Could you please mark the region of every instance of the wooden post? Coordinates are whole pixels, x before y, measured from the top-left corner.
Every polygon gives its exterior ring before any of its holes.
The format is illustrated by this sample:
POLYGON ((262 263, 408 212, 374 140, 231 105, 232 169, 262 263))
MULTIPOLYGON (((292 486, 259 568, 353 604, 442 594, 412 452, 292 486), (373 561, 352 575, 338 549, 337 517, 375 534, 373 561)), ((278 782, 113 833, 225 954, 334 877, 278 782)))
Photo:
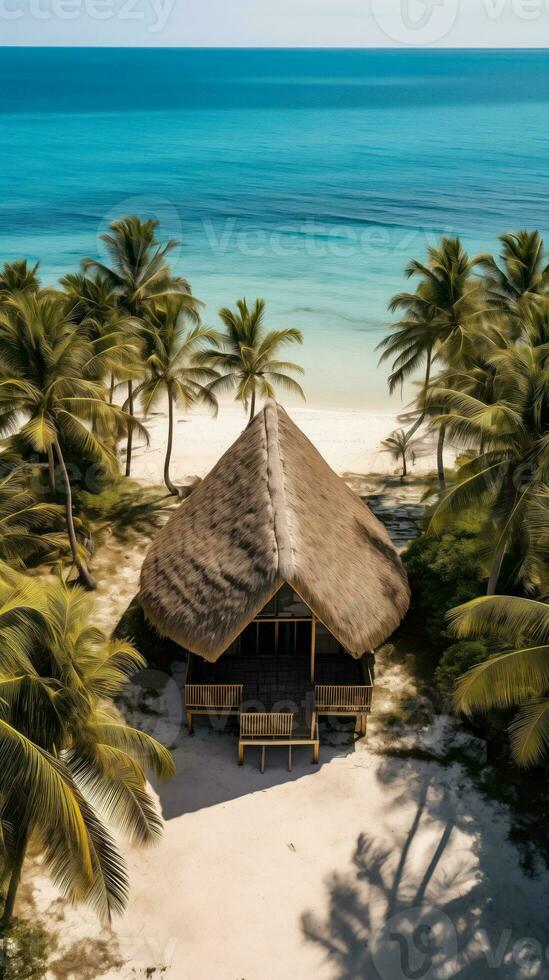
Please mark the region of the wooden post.
POLYGON ((261 773, 264 773, 265 769, 265 764, 266 746, 262 744, 261 751, 261 773))
POLYGON ((244 760, 244 746, 239 740, 238 747, 238 765, 242 767, 244 760))
POLYGON ((367 732, 367 712, 360 712, 357 716, 357 720, 356 729, 359 737, 364 737, 367 732))
POLYGON ((311 623, 311 681, 314 681, 315 659, 316 633, 316 619, 313 613, 311 623))
POLYGON ((186 715, 187 725, 189 735, 192 735, 194 733, 192 712, 188 711, 187 711, 186 715))

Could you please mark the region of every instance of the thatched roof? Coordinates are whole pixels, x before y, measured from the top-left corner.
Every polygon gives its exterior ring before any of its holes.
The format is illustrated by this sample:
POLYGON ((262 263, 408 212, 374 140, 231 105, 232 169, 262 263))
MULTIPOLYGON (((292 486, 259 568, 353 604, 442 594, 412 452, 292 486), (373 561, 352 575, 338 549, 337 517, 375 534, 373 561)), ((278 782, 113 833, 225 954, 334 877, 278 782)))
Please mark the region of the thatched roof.
POLYGON ((409 591, 405 571, 383 525, 332 469, 279 405, 271 401, 259 413, 157 535, 146 557, 142 570, 140 600, 145 613, 162 635, 214 662, 286 581, 347 650, 356 657, 378 645, 396 629, 409 606, 409 591))

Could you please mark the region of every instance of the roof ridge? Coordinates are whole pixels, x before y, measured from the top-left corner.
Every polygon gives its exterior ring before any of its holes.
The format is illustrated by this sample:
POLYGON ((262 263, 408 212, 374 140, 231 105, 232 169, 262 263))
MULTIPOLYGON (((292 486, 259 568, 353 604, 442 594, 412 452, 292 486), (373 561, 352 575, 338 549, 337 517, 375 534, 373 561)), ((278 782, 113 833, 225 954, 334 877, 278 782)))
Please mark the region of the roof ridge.
POLYGON ((275 539, 277 544, 279 573, 284 580, 288 581, 292 576, 294 569, 292 549, 287 519, 287 506, 285 490, 284 472, 280 453, 278 404, 273 399, 269 399, 266 403, 264 409, 264 417, 267 452, 267 483, 273 510, 273 519, 275 539))

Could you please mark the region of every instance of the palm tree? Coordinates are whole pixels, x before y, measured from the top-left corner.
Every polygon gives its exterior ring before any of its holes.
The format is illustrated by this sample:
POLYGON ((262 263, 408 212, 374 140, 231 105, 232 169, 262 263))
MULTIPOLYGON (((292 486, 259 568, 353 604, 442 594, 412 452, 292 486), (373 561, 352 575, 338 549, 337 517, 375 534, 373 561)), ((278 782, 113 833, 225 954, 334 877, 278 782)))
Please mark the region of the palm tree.
POLYGON ((503 595, 478 598, 454 609, 449 613, 450 627, 454 634, 463 638, 489 637, 501 649, 496 655, 474 667, 458 680, 455 696, 455 709, 469 715, 475 712, 487 712, 491 709, 520 706, 519 711, 510 728, 513 755, 520 765, 530 765, 541 761, 549 745, 549 604, 531 599, 503 595))
POLYGON ((265 301, 258 298, 250 310, 244 298, 236 302, 236 312, 224 307, 219 314, 226 330, 220 339, 220 350, 209 350, 207 357, 212 366, 221 375, 209 385, 210 391, 236 390, 235 398, 243 403, 245 410, 249 410, 249 422, 254 418, 257 394, 265 398, 274 397, 275 387, 279 386, 305 399, 301 386, 287 372, 304 373, 302 367, 294 363, 276 359, 279 349, 289 343, 302 343, 302 332, 294 328, 265 332, 264 325, 265 301))
POLYGON ((434 422, 445 426, 462 446, 471 448, 472 456, 459 467, 455 484, 442 495, 431 519, 430 529, 436 532, 457 515, 472 508, 485 513, 496 527, 487 591, 489 595, 495 592, 505 554, 511 544, 519 544, 527 538, 531 511, 542 489, 549 481, 549 378, 547 345, 537 347, 511 343, 491 358, 495 368, 493 398, 487 401, 456 389, 433 389, 430 396, 432 405, 437 405, 442 412, 434 422))
MULTIPOLYGON (((429 247, 427 264, 412 259, 404 271, 407 277, 420 276, 420 282, 415 293, 401 292, 392 298, 389 307, 392 312, 401 309, 405 311, 405 318, 393 326, 394 334, 382 342, 384 349, 381 360, 394 357, 389 383, 391 392, 416 370, 422 362, 426 362, 426 373, 419 399, 420 408, 418 418, 409 432, 412 436, 424 420, 426 412, 425 407, 433 361, 437 358, 447 365, 467 366, 478 357, 479 348, 483 343, 486 330, 481 331, 482 318, 487 312, 482 285, 472 274, 480 256, 469 257, 458 238, 444 237, 438 247, 429 247)), ((437 465, 441 490, 445 487, 443 456, 445 427, 440 425, 437 451, 437 465)))
POLYGON ((94 357, 93 345, 66 320, 64 305, 57 295, 21 294, 6 302, 0 312, 0 429, 7 433, 22 417, 26 419, 20 433, 35 452, 47 454, 51 469, 56 458, 64 484, 67 530, 73 560, 83 580, 90 589, 95 586, 77 541, 72 508, 72 489, 64 453, 65 448, 79 451, 113 473, 118 471, 117 455, 94 434, 94 428, 112 429, 119 435, 129 426, 138 426, 137 421, 106 401, 104 385, 87 377, 94 357))
POLYGON ((53 879, 72 900, 86 900, 107 923, 113 912, 122 912, 127 899, 128 883, 124 862, 106 824, 138 844, 154 843, 161 831, 161 821, 146 791, 144 767, 164 778, 174 774, 172 756, 149 736, 122 723, 111 702, 132 674, 144 664, 141 657, 128 642, 110 641, 92 622, 92 605, 83 590, 67 586, 61 579, 47 586, 0 565, 0 639, 3 654, 0 669, 0 812, 1 818, 0 865, 7 888, 0 926, 5 937, 10 927, 26 852, 31 839, 38 845, 53 879))
MULTIPOLYGON (((402 393, 403 384, 425 362, 425 375, 422 388, 422 397, 427 392, 430 381, 435 348, 439 337, 439 327, 432 307, 425 296, 426 288, 420 286, 415 294, 409 293, 401 293, 394 296, 389 305, 389 311, 394 312, 398 309, 405 309, 406 316, 391 326, 392 333, 381 341, 377 348, 384 348, 378 363, 392 359, 392 368, 388 380, 390 395, 399 387, 402 393)), ((409 435, 413 436, 425 419, 425 410, 421 409, 415 422, 409 431, 409 435)))
MULTIPOLYGON (((5 471, 0 473, 0 562, 8 562, 14 567, 24 567, 28 562, 38 559, 55 559, 67 550, 66 536, 62 533, 63 508, 56 504, 36 500, 32 491, 30 476, 25 467, 20 463, 13 468, 6 467, 5 471)), ((7 455, 5 450, 2 457, 7 455)))
POLYGON ((144 332, 146 379, 134 393, 142 398, 145 415, 149 413, 161 397, 168 396, 168 437, 164 465, 164 480, 167 488, 171 494, 178 495, 178 490, 171 480, 170 469, 174 429, 174 405, 178 404, 185 411, 202 402, 217 413, 217 400, 208 387, 218 374, 205 363, 202 356, 206 344, 217 343, 217 333, 199 324, 189 329, 186 325, 189 309, 183 297, 168 297, 155 311, 151 319, 151 324, 144 332))
POLYGON ((140 323, 122 312, 117 296, 105 279, 97 273, 92 277, 81 273, 71 273, 60 279, 66 298, 66 316, 93 344, 95 357, 88 370, 96 379, 102 381, 110 374, 109 400, 112 404, 116 375, 121 372, 127 372, 133 363, 138 371, 141 354, 141 344, 139 335, 140 323))
POLYGON ((402 464, 402 472, 401 479, 405 479, 407 475, 407 463, 408 455, 412 447, 411 430, 407 433, 402 429, 394 431, 387 439, 382 441, 383 451, 390 453, 395 460, 400 460, 402 464))
POLYGON ((500 235, 502 246, 499 266, 491 254, 484 254, 477 257, 477 265, 485 271, 487 295, 495 308, 515 317, 518 312, 518 305, 523 297, 529 297, 547 293, 549 286, 549 263, 544 253, 544 242, 538 231, 519 231, 500 235))
POLYGON ((26 259, 22 259, 9 263, 6 262, 0 272, 0 302, 13 295, 26 292, 35 293, 40 289, 40 283, 37 274, 39 263, 37 262, 34 266, 30 267, 26 259))
MULTIPOLYGON (((163 245, 156 237, 158 222, 154 220, 142 220, 135 216, 127 216, 110 224, 110 232, 101 236, 110 258, 111 266, 89 258, 82 263, 85 271, 94 270, 103 278, 119 299, 121 310, 133 320, 138 320, 143 328, 148 325, 153 305, 173 294, 184 297, 190 315, 198 318, 198 301, 192 296, 189 283, 183 278, 173 276, 166 257, 179 243, 173 239, 163 245)), ((126 457, 126 477, 131 474, 133 431, 131 425, 128 429, 126 457)), ((133 415, 134 406, 133 375, 127 376, 128 396, 126 403, 129 414, 133 415)))

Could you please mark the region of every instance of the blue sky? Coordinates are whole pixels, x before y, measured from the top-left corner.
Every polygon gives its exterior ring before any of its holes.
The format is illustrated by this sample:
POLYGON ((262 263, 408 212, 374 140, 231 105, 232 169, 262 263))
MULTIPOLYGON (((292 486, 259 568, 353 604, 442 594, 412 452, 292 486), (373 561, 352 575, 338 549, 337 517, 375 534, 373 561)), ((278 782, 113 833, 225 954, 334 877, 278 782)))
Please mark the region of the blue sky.
POLYGON ((32 44, 226 46, 334 46, 367 47, 371 46, 538 47, 549 44, 549 0, 0 0, 0 39, 2 44, 32 44))

